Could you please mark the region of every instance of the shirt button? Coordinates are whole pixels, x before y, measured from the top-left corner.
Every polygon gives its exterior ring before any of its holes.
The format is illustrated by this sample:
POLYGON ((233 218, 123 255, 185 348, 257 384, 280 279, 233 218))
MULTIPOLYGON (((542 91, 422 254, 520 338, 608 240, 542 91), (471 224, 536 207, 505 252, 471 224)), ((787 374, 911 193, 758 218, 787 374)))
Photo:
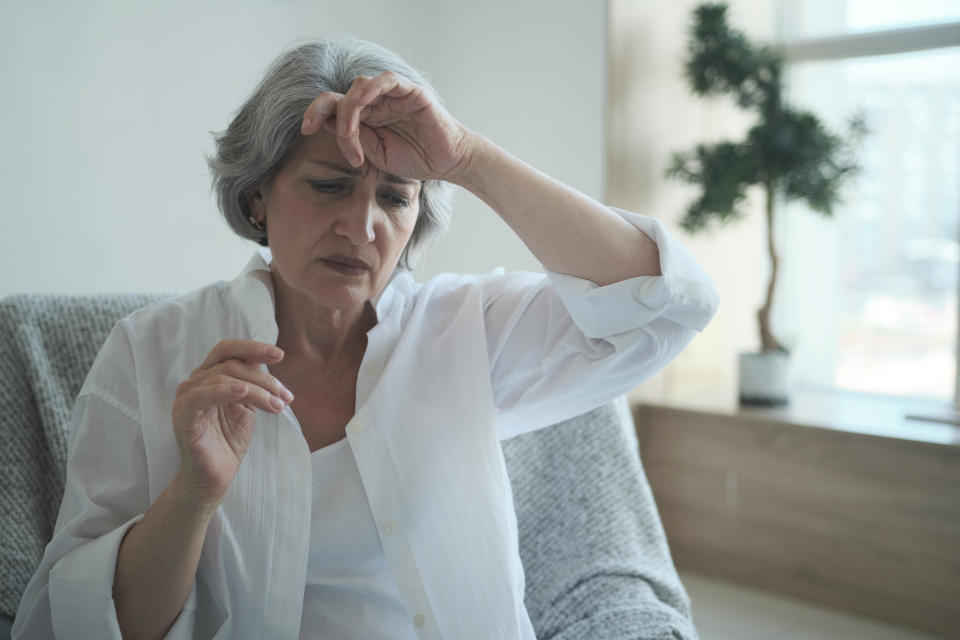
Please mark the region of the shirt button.
POLYGON ((364 366, 364 373, 370 376, 375 376, 379 374, 381 370, 379 363, 375 362, 371 362, 364 366))
POLYGON ((362 421, 355 421, 350 424, 349 430, 353 433, 359 433, 363 432, 366 427, 365 423, 362 421))
POLYGON ((392 520, 388 520, 384 525, 384 532, 389 535, 391 535, 395 533, 398 527, 396 522, 392 520))
POLYGON ((418 613, 414 617, 413 621, 415 626, 419 627, 423 627, 425 623, 425 619, 423 615, 418 613))

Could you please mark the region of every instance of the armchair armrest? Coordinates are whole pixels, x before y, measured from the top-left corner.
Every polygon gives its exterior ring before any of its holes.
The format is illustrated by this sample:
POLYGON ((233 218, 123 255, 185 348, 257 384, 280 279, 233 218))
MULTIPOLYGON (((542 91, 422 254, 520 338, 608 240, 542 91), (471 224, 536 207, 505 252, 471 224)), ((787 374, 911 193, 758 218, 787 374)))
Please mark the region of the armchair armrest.
POLYGON ((538 637, 542 640, 604 639, 697 640, 691 616, 689 599, 673 565, 663 527, 640 461, 636 436, 625 398, 621 398, 585 414, 547 428, 502 442, 513 489, 518 521, 521 557, 526 575, 526 605, 538 637))

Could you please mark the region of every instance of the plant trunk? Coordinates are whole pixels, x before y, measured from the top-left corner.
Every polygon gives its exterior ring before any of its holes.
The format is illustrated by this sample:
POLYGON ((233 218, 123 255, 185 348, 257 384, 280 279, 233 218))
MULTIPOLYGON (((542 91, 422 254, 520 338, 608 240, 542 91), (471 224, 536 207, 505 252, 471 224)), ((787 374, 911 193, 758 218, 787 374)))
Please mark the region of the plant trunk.
POLYGON ((770 328, 770 316, 778 271, 778 257, 774 242, 774 199, 776 184, 775 179, 768 179, 765 184, 766 190, 766 208, 768 248, 771 264, 771 274, 767 289, 766 301, 757 313, 759 324, 761 344, 761 351, 764 352, 785 350, 780 343, 774 336, 770 328))

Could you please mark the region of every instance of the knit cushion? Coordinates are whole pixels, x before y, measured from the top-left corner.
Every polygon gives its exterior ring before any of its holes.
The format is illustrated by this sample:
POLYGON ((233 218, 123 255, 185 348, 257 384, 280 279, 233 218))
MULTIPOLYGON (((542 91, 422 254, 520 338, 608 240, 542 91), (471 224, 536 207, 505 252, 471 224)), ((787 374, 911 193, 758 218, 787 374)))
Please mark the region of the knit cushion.
POLYGON ((612 639, 680 639, 697 637, 691 621, 690 603, 672 563, 665 534, 639 458, 636 435, 625 397, 570 420, 502 442, 518 516, 521 557, 527 579, 525 601, 539 640, 612 639))
POLYGON ((64 490, 68 432, 72 406, 96 354, 117 320, 160 296, 137 295, 83 296, 17 295, 0 300, 0 415, 3 421, 0 431, 0 567, 0 613, 12 616, 52 534, 64 490))

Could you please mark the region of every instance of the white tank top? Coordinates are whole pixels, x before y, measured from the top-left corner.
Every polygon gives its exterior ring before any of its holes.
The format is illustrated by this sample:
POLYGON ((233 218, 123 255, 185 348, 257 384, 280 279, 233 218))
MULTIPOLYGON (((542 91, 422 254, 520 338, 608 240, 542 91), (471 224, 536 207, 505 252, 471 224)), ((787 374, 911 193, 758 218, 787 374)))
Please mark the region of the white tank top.
POLYGON ((300 638, 334 638, 348 640, 415 639, 416 635, 391 574, 350 446, 346 438, 311 453, 313 490, 310 546, 300 638))

